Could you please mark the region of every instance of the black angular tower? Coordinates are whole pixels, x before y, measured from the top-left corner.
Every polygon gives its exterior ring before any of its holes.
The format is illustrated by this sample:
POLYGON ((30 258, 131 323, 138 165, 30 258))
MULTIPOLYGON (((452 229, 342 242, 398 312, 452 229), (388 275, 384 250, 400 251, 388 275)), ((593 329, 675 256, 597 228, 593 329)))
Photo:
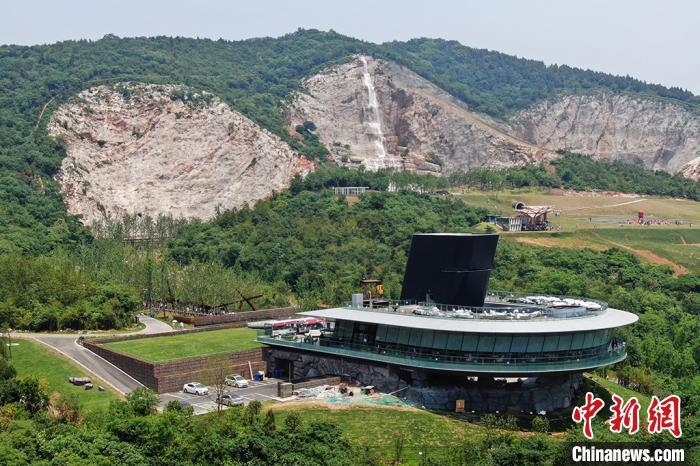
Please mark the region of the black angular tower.
POLYGON ((493 266, 498 237, 496 234, 432 233, 413 235, 402 288, 401 299, 420 301, 425 301, 428 295, 433 302, 439 303, 478 307, 483 306, 487 289, 490 272, 493 266))

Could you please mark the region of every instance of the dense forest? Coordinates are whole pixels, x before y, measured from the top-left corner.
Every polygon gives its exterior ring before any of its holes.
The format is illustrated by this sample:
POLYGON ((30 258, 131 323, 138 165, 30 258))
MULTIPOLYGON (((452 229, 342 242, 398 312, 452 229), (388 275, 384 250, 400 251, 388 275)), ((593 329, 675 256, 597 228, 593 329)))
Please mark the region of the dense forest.
MULTIPOLYGON (((170 402, 162 414, 155 414, 156 395, 146 389, 139 389, 131 393, 126 400, 112 402, 106 412, 89 413, 82 410, 76 399, 68 397, 51 398, 36 378, 18 379, 13 368, 0 357, 0 463, 6 465, 33 464, 104 465, 242 464, 257 465, 305 465, 322 466, 399 464, 401 449, 390 459, 374 446, 351 444, 337 425, 327 420, 304 420, 298 412, 278 414, 254 400, 249 405, 201 416, 192 416, 191 408, 184 408, 176 401, 170 402)), ((552 442, 544 432, 526 437, 494 429, 484 438, 467 440, 457 447, 426 451, 421 465, 452 465, 477 464, 485 466, 528 465, 533 464, 549 465, 562 464, 569 454, 563 442, 552 442)), ((580 434, 572 430, 566 433, 566 439, 577 441, 580 434)))
POLYGON ((296 149, 312 158, 323 158, 325 149, 311 133, 302 130, 301 139, 289 134, 283 109, 292 92, 298 89, 300 80, 326 66, 346 60, 354 53, 365 53, 394 60, 416 71, 466 102, 474 109, 495 116, 501 116, 561 92, 590 92, 597 89, 641 93, 695 106, 698 98, 685 91, 646 84, 638 80, 560 66, 546 66, 540 62, 521 59, 495 52, 474 49, 443 40, 422 39, 373 45, 332 32, 301 30, 278 38, 261 38, 235 42, 163 37, 122 39, 109 35, 98 41, 70 41, 38 46, 0 46, 0 169, 0 252, 45 253, 60 244, 75 244, 84 240, 86 234, 75 218, 67 217, 54 177, 65 154, 63 147, 47 136, 45 126, 51 113, 61 103, 82 90, 96 85, 132 81, 159 83, 181 83, 193 88, 210 91, 264 127, 279 135, 296 149))

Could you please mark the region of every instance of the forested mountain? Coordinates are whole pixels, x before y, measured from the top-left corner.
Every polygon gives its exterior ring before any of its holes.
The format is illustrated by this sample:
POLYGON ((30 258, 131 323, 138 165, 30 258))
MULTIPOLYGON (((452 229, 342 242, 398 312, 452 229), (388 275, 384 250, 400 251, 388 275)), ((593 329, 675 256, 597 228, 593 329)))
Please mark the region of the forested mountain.
POLYGON ((53 111, 62 103, 82 90, 100 85, 130 81, 154 83, 176 83, 211 92, 312 159, 323 157, 324 151, 315 138, 291 134, 286 121, 286 106, 302 79, 328 66, 349 60, 352 55, 361 53, 397 62, 420 74, 476 110, 495 117, 504 117, 536 102, 563 93, 578 93, 596 90, 656 97, 694 108, 699 98, 683 90, 647 84, 629 77, 619 77, 561 66, 548 67, 540 62, 519 59, 495 52, 472 49, 453 42, 428 39, 411 40, 405 43, 371 44, 330 32, 302 30, 279 38, 263 38, 235 42, 163 37, 122 39, 109 35, 98 41, 68 41, 49 45, 0 47, 0 242, 0 251, 46 252, 59 243, 79 241, 83 234, 75 219, 68 218, 54 179, 65 153, 64 146, 46 135, 46 125, 53 111))

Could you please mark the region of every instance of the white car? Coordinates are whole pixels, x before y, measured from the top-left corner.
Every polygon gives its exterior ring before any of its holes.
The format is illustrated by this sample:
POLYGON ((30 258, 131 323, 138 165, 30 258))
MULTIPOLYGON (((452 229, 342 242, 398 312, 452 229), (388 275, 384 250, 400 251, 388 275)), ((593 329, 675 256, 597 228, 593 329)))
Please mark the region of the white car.
POLYGON ((193 383, 188 383, 183 386, 183 393, 189 393, 194 394, 199 396, 208 395, 209 391, 205 385, 195 382, 191 382, 193 383))
POLYGON ((249 386, 248 382, 245 378, 238 374, 233 374, 226 377, 225 382, 226 385, 233 386, 239 388, 246 388, 249 386))

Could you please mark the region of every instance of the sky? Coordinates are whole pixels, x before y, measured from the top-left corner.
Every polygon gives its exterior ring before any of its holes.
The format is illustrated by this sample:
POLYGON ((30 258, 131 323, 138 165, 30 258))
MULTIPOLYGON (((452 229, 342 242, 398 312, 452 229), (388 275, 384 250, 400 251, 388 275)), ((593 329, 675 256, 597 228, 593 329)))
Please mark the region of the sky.
POLYGON ((0 44, 41 44, 70 39, 97 39, 109 33, 124 37, 166 35, 235 40, 265 36, 280 36, 300 28, 332 29, 340 33, 373 42, 426 37, 456 40, 467 46, 490 49, 551 64, 563 64, 621 75, 628 75, 653 83, 684 88, 700 95, 700 1, 688 0, 483 0, 479 1, 413 0, 396 1, 392 0, 299 0, 295 1, 247 0, 243 2, 218 0, 185 1, 181 0, 60 0, 3 0, 0 4, 0 44))

